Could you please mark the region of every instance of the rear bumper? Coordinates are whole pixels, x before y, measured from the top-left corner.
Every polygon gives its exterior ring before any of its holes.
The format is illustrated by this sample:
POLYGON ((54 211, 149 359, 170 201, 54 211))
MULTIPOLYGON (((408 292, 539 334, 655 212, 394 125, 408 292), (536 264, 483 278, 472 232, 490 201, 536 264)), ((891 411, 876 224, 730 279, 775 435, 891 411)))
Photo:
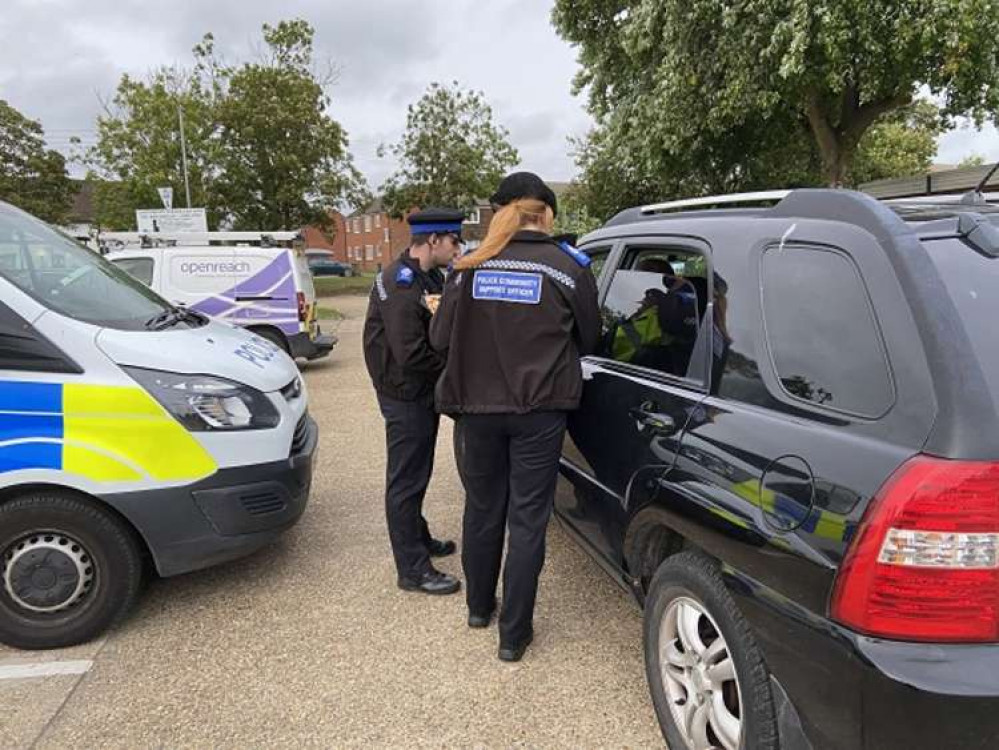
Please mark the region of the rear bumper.
POLYGON ((312 418, 308 418, 308 435, 300 450, 285 460, 265 464, 221 470, 207 479, 187 487, 110 495, 103 498, 130 521, 143 537, 152 554, 158 573, 163 576, 177 575, 239 558, 267 544, 296 523, 304 512, 310 493, 314 460, 318 445, 318 428, 312 418))
POLYGON ((863 637, 802 609, 782 597, 729 571, 725 578, 740 607, 752 625, 772 673, 790 701, 781 717, 782 747, 846 750, 927 750, 995 748, 999 734, 999 645, 948 645, 893 642, 863 637))
POLYGON ((309 337, 309 333, 303 332, 287 337, 291 356, 296 359, 300 358, 310 360, 327 356, 337 343, 337 338, 332 335, 319 334, 314 339, 309 337))

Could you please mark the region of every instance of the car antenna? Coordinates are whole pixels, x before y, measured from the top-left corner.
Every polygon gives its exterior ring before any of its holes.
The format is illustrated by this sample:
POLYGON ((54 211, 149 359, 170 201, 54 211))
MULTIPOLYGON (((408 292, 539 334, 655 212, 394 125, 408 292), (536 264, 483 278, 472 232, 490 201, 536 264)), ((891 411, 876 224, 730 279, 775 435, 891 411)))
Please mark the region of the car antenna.
POLYGON ((978 205, 986 203, 986 200, 983 191, 986 186, 999 167, 999 162, 997 162, 973 190, 963 195, 960 201, 961 204, 968 205, 978 205))

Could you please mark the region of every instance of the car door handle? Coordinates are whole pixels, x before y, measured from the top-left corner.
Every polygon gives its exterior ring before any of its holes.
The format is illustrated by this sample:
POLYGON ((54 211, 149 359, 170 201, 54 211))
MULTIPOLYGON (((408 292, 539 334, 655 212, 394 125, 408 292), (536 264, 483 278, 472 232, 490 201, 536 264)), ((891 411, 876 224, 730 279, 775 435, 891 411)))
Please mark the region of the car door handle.
POLYGON ((670 416, 657 411, 658 406, 650 402, 645 402, 641 406, 631 408, 629 412, 639 425, 641 430, 647 430, 663 436, 675 434, 677 429, 674 419, 670 416))

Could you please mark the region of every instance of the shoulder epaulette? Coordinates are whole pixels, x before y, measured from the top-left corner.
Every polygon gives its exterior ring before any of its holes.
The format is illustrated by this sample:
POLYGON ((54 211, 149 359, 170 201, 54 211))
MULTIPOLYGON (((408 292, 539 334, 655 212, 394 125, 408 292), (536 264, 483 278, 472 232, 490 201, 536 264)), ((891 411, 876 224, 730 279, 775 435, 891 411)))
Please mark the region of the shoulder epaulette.
POLYGON ((576 248, 567 241, 557 241, 557 243, 560 249, 572 258, 579 265, 584 268, 588 268, 592 264, 592 259, 587 255, 576 248))
POLYGON ((397 286, 406 288, 412 285, 415 275, 412 269, 405 265, 400 265, 395 276, 395 282, 397 286))

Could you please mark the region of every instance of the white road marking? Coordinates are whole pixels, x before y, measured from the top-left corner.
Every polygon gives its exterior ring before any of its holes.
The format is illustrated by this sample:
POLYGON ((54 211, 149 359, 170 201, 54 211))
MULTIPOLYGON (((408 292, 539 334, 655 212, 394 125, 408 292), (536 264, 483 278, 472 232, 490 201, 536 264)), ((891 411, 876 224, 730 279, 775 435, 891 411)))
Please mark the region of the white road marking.
POLYGON ((81 675, 87 673, 93 665, 93 660, 78 660, 76 661, 58 661, 39 663, 0 665, 0 680, 41 678, 54 676, 81 675))

